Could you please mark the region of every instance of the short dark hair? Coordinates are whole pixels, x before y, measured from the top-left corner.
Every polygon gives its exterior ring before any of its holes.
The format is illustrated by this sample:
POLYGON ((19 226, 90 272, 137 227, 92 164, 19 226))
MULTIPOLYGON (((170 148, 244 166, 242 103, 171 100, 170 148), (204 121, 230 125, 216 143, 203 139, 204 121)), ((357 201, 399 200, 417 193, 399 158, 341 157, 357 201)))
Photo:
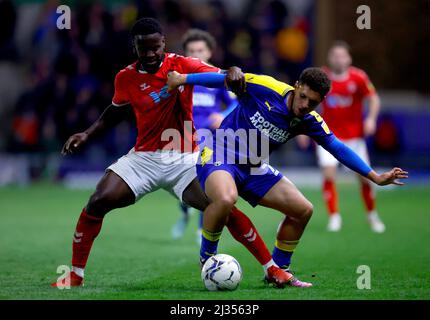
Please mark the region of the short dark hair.
POLYGON ((210 50, 213 51, 216 47, 216 41, 214 37, 209 33, 203 30, 199 29, 190 29, 183 35, 182 40, 182 45, 184 50, 186 50, 186 46, 191 42, 198 41, 204 41, 210 50))
POLYGON ((157 33, 163 34, 163 32, 160 24, 158 20, 149 17, 145 17, 140 19, 135 22, 131 29, 131 36, 133 37, 137 35, 147 35, 157 33))
POLYGON ((346 42, 342 40, 337 40, 333 42, 329 48, 330 51, 332 49, 338 47, 344 48, 349 54, 351 51, 350 45, 346 42))
POLYGON ((326 73, 320 68, 314 67, 304 69, 299 78, 298 83, 308 85, 310 89, 314 91, 319 93, 322 99, 324 98, 329 91, 331 86, 331 82, 328 77, 326 73))

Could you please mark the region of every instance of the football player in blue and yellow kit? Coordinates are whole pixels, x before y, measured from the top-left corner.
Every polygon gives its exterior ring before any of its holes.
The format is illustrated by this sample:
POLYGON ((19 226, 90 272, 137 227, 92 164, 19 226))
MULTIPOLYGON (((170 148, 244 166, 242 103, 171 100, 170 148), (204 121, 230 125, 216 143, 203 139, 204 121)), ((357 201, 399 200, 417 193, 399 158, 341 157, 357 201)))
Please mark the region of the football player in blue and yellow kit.
MULTIPOLYGON (((193 91, 193 116, 194 124, 196 129, 208 129, 214 132, 220 125, 225 116, 229 114, 237 105, 236 96, 224 88, 211 88, 195 85, 193 91)), ((216 47, 216 42, 213 36, 204 30, 196 29, 189 29, 184 35, 182 39, 182 44, 185 55, 191 57, 197 58, 208 64, 216 47)), ((192 209, 186 204, 181 202, 180 207, 182 212, 181 216, 174 225, 171 232, 174 239, 178 239, 183 236, 190 219, 190 212, 192 209)), ((199 243, 200 243, 202 226, 202 214, 199 214, 199 222, 197 234, 199 243)))
MULTIPOLYGON (((228 214, 240 195, 253 206, 260 205, 278 210, 285 215, 279 226, 274 250, 272 256, 276 264, 285 269, 289 268, 292 254, 298 243, 313 212, 313 206, 295 186, 295 185, 267 162, 270 153, 299 134, 308 135, 343 164, 378 185, 403 185, 398 179, 406 179, 408 173, 400 168, 395 168, 379 175, 350 149, 335 137, 319 114, 314 111, 330 89, 330 81, 320 68, 308 68, 303 71, 294 87, 267 76, 247 73, 243 75, 244 85, 237 91, 239 106, 225 118, 213 139, 206 139, 207 143, 201 151, 197 172, 201 185, 212 202, 204 211, 203 229, 200 256, 202 263, 217 251, 218 242, 228 214)), ((169 89, 186 84, 195 84, 215 87, 230 86, 224 75, 213 73, 190 74, 186 75, 175 72, 170 74, 168 82, 169 89)), ((302 282, 300 286, 310 286, 311 284, 302 282)))

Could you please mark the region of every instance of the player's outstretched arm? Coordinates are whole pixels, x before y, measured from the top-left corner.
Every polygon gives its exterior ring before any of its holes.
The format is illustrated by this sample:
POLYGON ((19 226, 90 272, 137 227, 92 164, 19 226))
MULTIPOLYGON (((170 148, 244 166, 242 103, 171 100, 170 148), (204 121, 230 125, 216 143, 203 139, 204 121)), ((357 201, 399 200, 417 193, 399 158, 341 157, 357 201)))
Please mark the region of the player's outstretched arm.
POLYGON ((181 74, 175 71, 170 72, 168 75, 167 86, 168 84, 168 92, 182 85, 199 85, 209 87, 221 88, 226 86, 235 93, 238 94, 243 93, 245 89, 245 78, 243 73, 240 68, 236 67, 231 67, 224 73, 207 72, 203 73, 181 74))
POLYGON ((408 173, 400 168, 394 168, 387 172, 380 174, 377 173, 370 167, 351 149, 335 137, 329 140, 329 142, 325 142, 321 145, 329 152, 339 161, 346 166, 352 170, 367 178, 376 184, 382 186, 391 184, 398 185, 403 185, 403 182, 398 181, 398 179, 404 179, 408 178, 408 173))
POLYGON ((61 153, 64 155, 68 154, 72 154, 78 150, 92 137, 114 126, 118 123, 127 118, 131 111, 131 106, 129 105, 118 107, 111 104, 106 108, 102 114, 88 129, 83 132, 77 133, 69 137, 62 149, 61 153))

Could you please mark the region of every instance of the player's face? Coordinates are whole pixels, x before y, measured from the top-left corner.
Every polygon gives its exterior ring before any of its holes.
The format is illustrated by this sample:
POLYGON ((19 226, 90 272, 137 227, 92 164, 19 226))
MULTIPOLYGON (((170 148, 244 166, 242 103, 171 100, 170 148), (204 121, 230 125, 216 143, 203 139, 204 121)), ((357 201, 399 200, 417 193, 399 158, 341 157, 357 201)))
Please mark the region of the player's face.
POLYGON ((296 84, 292 104, 292 113, 297 117, 302 117, 311 112, 314 111, 322 100, 322 99, 319 93, 314 91, 310 89, 308 85, 304 84, 296 84))
POLYGON ((347 49, 343 47, 337 46, 339 47, 334 47, 329 51, 328 58, 328 63, 330 68, 333 72, 337 73, 341 73, 346 71, 351 64, 352 63, 352 59, 347 49))
POLYGON ((158 33, 147 35, 143 35, 135 36, 134 41, 136 52, 138 56, 139 61, 146 72, 155 73, 159 68, 162 61, 163 56, 165 48, 165 40, 164 36, 158 33))
POLYGON ((212 55, 212 53, 205 41, 201 40, 197 41, 194 41, 190 42, 186 45, 185 52, 186 56, 189 56, 197 58, 205 62, 208 62, 212 55))

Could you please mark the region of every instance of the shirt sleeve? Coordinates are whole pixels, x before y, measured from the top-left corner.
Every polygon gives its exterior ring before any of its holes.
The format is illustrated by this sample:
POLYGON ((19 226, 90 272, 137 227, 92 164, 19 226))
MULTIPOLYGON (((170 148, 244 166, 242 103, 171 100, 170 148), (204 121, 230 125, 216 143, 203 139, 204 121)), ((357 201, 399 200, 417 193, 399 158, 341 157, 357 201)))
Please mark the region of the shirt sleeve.
POLYGON ((192 73, 213 72, 217 72, 217 73, 221 72, 221 69, 204 62, 197 58, 191 57, 179 57, 179 61, 182 68, 182 73, 188 73, 186 74, 192 73))
POLYGON ((362 159, 351 149, 339 140, 334 136, 333 137, 330 142, 324 144, 321 146, 331 154, 340 162, 347 167, 365 177, 370 173, 371 169, 369 165, 362 159))
POLYGON ((260 86, 273 91, 280 95, 284 96, 290 91, 295 88, 283 82, 279 81, 272 77, 265 75, 260 75, 249 73, 245 73, 245 81, 248 87, 248 84, 260 86))
POLYGON ((375 88, 373 84, 370 80, 367 74, 363 71, 362 70, 359 74, 359 87, 363 97, 374 95, 376 93, 375 88))
POLYGON ((321 116, 317 112, 313 111, 307 116, 310 118, 306 119, 307 124, 304 127, 303 131, 298 134, 304 134, 309 136, 319 144, 324 145, 332 141, 335 137, 321 116))
POLYGON ((126 86, 126 82, 124 78, 125 74, 121 71, 116 75, 114 83, 114 91, 115 89, 114 95, 112 100, 112 104, 116 106, 122 106, 130 103, 130 101, 128 91, 126 86))

